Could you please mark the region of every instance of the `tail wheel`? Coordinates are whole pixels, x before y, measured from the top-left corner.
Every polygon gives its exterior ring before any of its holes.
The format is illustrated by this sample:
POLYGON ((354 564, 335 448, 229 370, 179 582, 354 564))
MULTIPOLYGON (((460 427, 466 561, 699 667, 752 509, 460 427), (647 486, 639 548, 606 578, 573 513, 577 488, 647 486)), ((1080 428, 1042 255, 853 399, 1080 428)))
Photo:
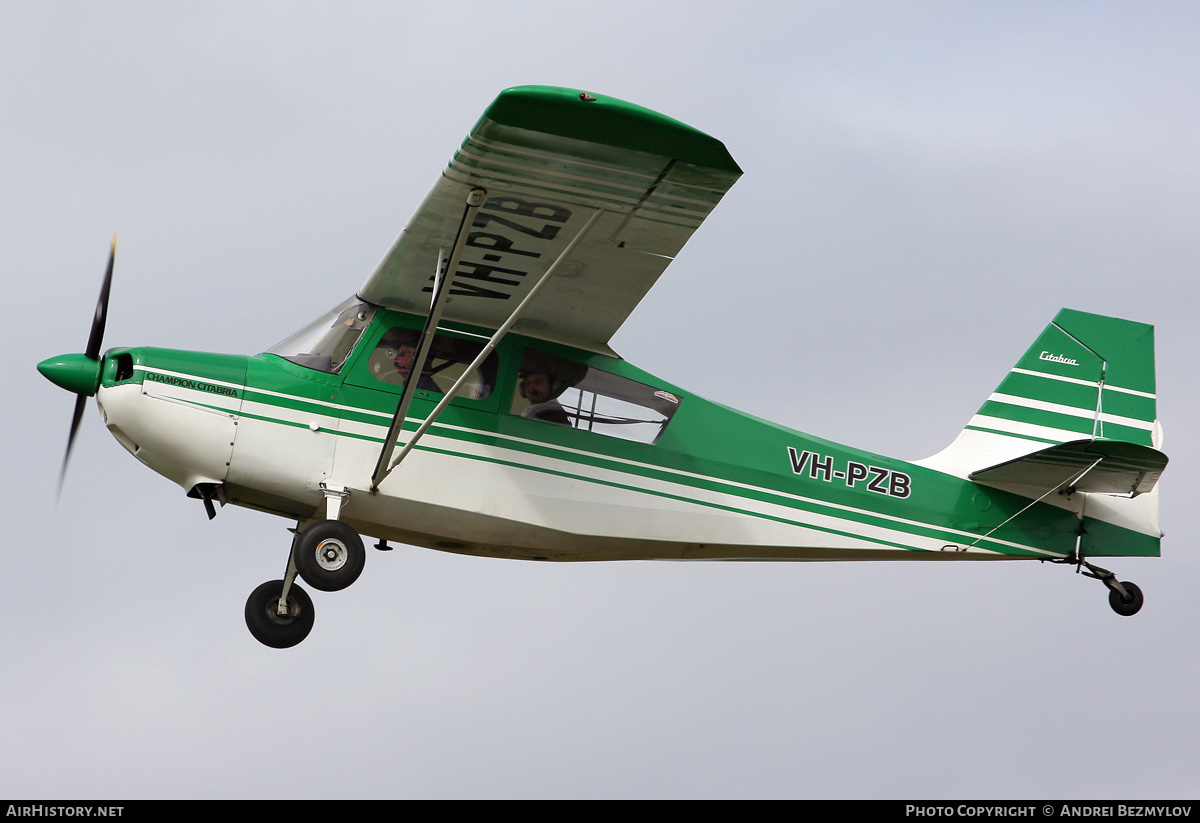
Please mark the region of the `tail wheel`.
POLYGON ((1126 590, 1128 596, 1123 598, 1116 588, 1110 589, 1109 600, 1111 608, 1118 614, 1124 616, 1132 616, 1140 610, 1144 601, 1143 594, 1138 586, 1129 582, 1121 582, 1121 586, 1126 590))
POLYGON ((1132 616, 1140 610, 1144 601, 1142 593, 1139 587, 1133 583, 1118 581, 1114 573, 1094 565, 1084 560, 1070 561, 1079 563, 1081 573, 1085 576, 1100 580, 1109 590, 1109 602, 1112 609, 1118 614, 1124 616, 1132 616))
POLYGON ((366 553, 361 538, 354 529, 341 521, 325 520, 313 524, 303 531, 295 544, 294 557, 297 572, 302 579, 315 589, 322 591, 338 591, 351 585, 364 570, 366 553))

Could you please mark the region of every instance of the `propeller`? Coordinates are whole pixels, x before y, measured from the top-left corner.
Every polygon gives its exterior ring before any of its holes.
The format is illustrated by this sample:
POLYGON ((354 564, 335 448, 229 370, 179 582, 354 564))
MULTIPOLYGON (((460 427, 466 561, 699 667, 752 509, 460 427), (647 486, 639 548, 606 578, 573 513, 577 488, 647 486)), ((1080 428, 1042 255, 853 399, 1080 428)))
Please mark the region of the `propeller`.
POLYGON ((95 394, 99 386, 101 375, 101 349, 107 317, 107 312, 115 255, 116 241, 114 237, 108 263, 84 354, 69 354, 47 359, 38 364, 37 369, 53 383, 77 395, 68 441, 59 477, 57 494, 60 494, 77 432, 85 409, 87 398, 95 394))

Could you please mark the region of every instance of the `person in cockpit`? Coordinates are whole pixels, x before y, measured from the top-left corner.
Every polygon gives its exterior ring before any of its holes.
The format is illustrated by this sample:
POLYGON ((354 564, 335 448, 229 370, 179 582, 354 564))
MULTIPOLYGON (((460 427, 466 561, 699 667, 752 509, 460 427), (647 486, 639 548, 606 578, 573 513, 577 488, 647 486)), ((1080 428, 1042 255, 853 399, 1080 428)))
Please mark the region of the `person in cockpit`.
MULTIPOLYGON (((397 379, 388 382, 407 383, 411 373, 419 341, 419 333, 414 330, 401 327, 397 327, 388 331, 377 346, 377 350, 383 350, 386 357, 393 365, 397 379)), ((429 374, 422 373, 417 384, 417 390, 441 393, 442 391, 429 374)))

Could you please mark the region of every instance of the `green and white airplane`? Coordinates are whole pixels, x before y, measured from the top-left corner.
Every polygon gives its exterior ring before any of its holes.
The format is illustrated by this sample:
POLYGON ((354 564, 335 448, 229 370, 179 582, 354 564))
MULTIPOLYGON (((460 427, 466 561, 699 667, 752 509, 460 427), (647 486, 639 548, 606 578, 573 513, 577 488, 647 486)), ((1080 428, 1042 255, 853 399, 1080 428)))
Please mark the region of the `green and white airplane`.
POLYGON ((1067 564, 1105 583, 1113 610, 1131 616, 1144 602, 1139 588, 1090 562, 1106 556, 1158 556, 1160 537, 1156 483, 1166 464, 1157 414, 1152 326, 1064 309, 1055 317, 948 448, 928 459, 907 462, 857 450, 748 416, 641 371, 609 349, 610 338, 741 173, 721 141, 635 104, 560 88, 520 87, 504 91, 483 114, 405 229, 357 294, 263 354, 243 356, 142 347, 100 350, 112 273, 111 258, 86 351, 45 360, 37 368, 54 383, 78 395, 63 471, 87 397, 94 395, 106 426, 124 448, 216 513, 215 500, 278 515, 297 522, 284 576, 255 589, 244 609, 249 630, 265 645, 282 648, 300 643, 313 627, 313 603, 294 578, 326 592, 350 586, 365 567, 364 533, 376 538, 466 554, 536 560, 958 560, 1033 559, 1067 564))

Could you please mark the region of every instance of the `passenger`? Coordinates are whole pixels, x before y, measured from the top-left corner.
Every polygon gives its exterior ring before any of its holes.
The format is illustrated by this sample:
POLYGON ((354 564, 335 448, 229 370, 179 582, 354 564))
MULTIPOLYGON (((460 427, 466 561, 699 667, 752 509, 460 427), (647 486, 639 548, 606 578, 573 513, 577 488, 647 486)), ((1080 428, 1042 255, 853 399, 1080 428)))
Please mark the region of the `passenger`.
POLYGON ((571 426, 570 416, 556 398, 561 389, 555 391, 556 376, 550 368, 539 364, 535 364, 523 368, 520 373, 519 394, 531 403, 522 413, 523 417, 541 420, 560 425, 571 426))

